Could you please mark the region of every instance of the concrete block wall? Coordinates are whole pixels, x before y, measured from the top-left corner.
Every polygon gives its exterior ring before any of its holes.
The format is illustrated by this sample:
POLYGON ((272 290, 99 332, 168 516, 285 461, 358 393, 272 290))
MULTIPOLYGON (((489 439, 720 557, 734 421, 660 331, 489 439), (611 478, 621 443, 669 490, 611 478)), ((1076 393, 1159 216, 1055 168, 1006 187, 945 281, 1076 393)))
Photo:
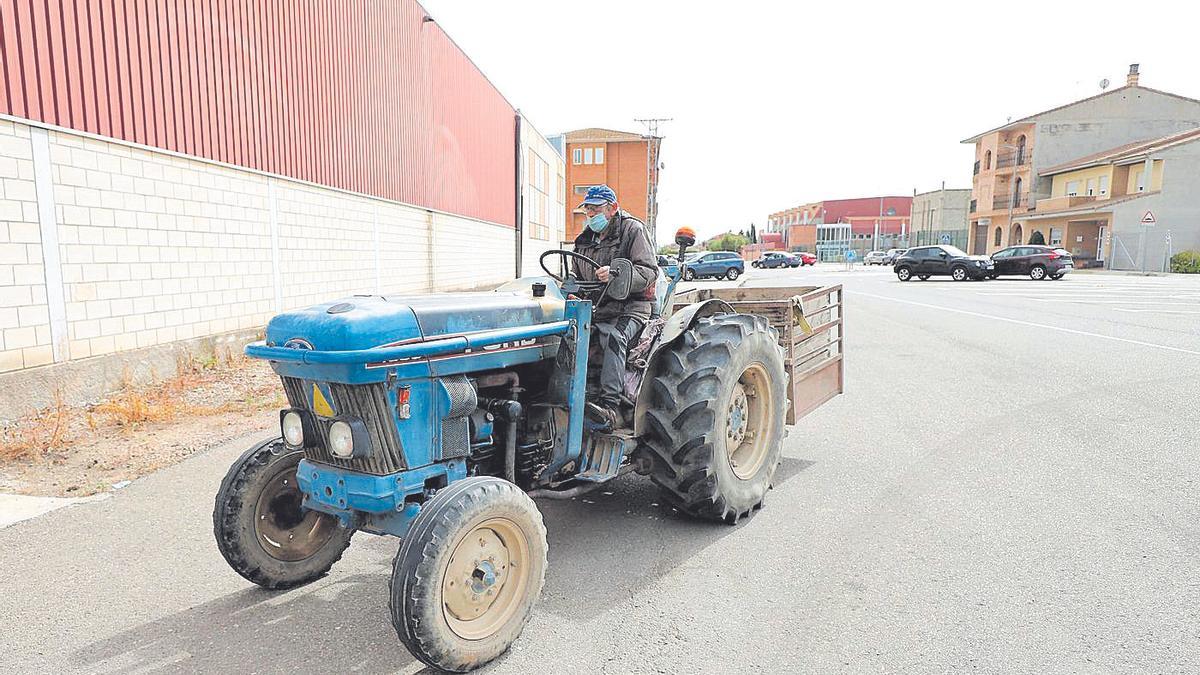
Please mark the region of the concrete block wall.
POLYGON ((489 287, 513 278, 516 234, 513 228, 53 128, 29 125, 10 118, 0 118, 0 373, 115 354, 262 327, 274 313, 355 293, 401 294, 489 287), (58 243, 44 252, 42 239, 58 243), (45 150, 39 164, 38 145, 45 150))
POLYGON ((53 361, 46 292, 31 139, 29 127, 0 118, 0 372, 48 364, 53 361))

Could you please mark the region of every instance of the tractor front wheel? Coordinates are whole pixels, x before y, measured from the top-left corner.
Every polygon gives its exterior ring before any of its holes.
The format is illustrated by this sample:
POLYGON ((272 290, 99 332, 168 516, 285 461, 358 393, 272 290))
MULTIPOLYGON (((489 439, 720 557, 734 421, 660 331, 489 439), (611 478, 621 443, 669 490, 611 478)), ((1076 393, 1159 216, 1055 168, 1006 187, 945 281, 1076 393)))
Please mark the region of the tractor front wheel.
POLYGON ((651 476, 669 502, 692 516, 734 523, 761 506, 779 463, 787 398, 787 377, 776 331, 764 317, 742 314, 727 314, 703 318, 663 355, 655 367, 650 404, 645 415, 642 439, 651 459, 651 476))
POLYGON ((296 470, 304 452, 287 448, 280 438, 263 441, 246 451, 229 470, 216 496, 213 517, 215 538, 220 552, 233 569, 251 582, 272 590, 290 588, 310 582, 326 574, 349 545, 354 530, 342 528, 335 516, 303 508, 303 496, 296 481, 296 470))
POLYGON ((504 653, 523 631, 543 586, 547 551, 546 532, 541 515, 531 499, 515 485, 495 477, 472 477, 450 484, 422 506, 395 558, 390 585, 391 619, 401 641, 418 660, 442 671, 465 672, 486 664, 504 653))

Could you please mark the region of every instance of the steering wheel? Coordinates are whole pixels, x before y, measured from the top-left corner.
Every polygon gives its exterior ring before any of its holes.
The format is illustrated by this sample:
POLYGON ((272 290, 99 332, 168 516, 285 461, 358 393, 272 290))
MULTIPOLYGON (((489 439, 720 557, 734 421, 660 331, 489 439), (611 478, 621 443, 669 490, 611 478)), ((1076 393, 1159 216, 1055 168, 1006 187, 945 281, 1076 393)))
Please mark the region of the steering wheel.
POLYGON ((570 259, 574 258, 590 266, 594 271, 602 267, 598 262, 582 254, 572 251, 561 249, 552 249, 544 252, 539 258, 539 263, 543 270, 553 279, 560 284, 561 290, 565 293, 583 293, 594 296, 593 301, 597 301, 605 295, 609 282, 581 280, 575 277, 571 272, 570 259), (546 265, 546 259, 551 256, 559 256, 562 265, 563 275, 556 274, 546 265))

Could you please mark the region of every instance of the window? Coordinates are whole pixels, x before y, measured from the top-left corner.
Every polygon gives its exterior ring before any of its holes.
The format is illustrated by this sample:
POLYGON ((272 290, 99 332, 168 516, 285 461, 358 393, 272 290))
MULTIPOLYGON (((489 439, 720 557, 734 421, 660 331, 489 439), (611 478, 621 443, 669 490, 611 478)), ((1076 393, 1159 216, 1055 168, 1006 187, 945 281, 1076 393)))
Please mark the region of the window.
POLYGON ((1002 249, 1004 250, 998 251, 990 256, 994 259, 999 259, 1006 258, 1012 256, 1015 251, 1014 249, 1002 249))
POLYGON ((1143 167, 1135 170, 1136 182, 1136 192, 1142 192, 1146 190, 1145 180, 1146 174, 1143 167))
POLYGON ((577 148, 572 150, 572 161, 574 165, 582 164, 582 149, 577 148))
POLYGON ((1051 246, 1061 246, 1063 237, 1063 230, 1060 228, 1052 228, 1050 230, 1050 238, 1048 244, 1051 246))
POLYGON ((594 152, 593 148, 585 148, 583 151, 583 163, 588 165, 593 164, 594 152))
POLYGON ((603 147, 595 148, 595 164, 604 164, 604 160, 605 150, 603 147))
POLYGON ((984 162, 984 170, 991 170, 992 154, 991 149, 985 153, 984 162))
POLYGON ((1002 241, 1002 227, 996 227, 994 234, 994 243, 993 245, 997 246, 1001 245, 1002 241))
POLYGON ((1021 165, 1025 163, 1025 153, 1026 137, 1023 135, 1018 138, 1017 145, 1017 151, 1015 165, 1021 165))
POLYGON ((1108 194, 1109 184, 1109 177, 1106 175, 1104 175, 1099 178, 1099 195, 1103 196, 1108 194))
POLYGON ((1066 188, 1066 196, 1077 196, 1079 192, 1080 186, 1080 181, 1077 180, 1073 181, 1068 181, 1066 188))
POLYGON ((1096 178, 1088 178, 1086 185, 1086 196, 1095 196, 1096 192, 1096 178))
POLYGON ((528 198, 525 204, 525 213, 530 238, 545 240, 550 239, 549 220, 550 215, 549 204, 549 166, 547 162, 534 152, 529 155, 528 185, 529 183, 528 198))

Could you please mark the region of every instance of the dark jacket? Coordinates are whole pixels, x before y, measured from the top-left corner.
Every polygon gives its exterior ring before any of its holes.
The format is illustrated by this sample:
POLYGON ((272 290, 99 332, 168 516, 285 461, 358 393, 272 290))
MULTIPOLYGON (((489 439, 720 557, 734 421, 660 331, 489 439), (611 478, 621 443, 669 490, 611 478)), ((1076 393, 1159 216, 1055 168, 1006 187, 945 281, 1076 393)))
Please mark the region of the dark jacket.
MULTIPOLYGON (((622 302, 605 296, 594 310, 594 321, 610 320, 622 315, 634 316, 643 320, 650 318, 655 292, 655 284, 658 274, 657 262, 643 223, 624 210, 618 210, 604 230, 597 233, 586 227, 575 240, 574 251, 595 260, 601 266, 610 265, 614 258, 627 258, 634 264, 634 276, 629 297, 622 302)), ((575 275, 582 280, 595 280, 595 271, 588 264, 575 260, 574 265, 575 275)))

